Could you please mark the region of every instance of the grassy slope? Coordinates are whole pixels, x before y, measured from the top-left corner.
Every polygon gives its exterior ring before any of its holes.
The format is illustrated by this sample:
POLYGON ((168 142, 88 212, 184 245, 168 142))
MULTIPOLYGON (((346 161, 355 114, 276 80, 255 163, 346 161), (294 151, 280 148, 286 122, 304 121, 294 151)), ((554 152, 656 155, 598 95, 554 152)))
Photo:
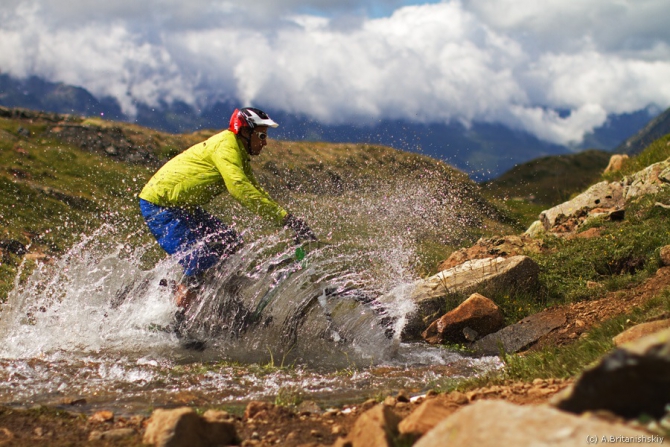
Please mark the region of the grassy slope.
MULTIPOLYGON (((670 203, 670 190, 666 189, 658 194, 640 197, 627 204, 625 220, 618 222, 596 220, 581 229, 596 227, 602 232, 598 238, 569 240, 550 237, 544 240, 549 252, 542 254, 528 254, 540 264, 541 292, 535 295, 509 297, 508 309, 517 309, 520 317, 547 306, 600 298, 610 291, 620 291, 625 295, 628 290, 653 275, 660 266, 660 248, 670 243, 670 210, 654 205, 658 202, 666 204, 670 203), (602 287, 592 287, 595 282, 602 287)), ((455 385, 463 389, 492 382, 501 383, 506 379, 530 381, 538 377, 569 377, 577 375, 588 365, 613 349, 612 337, 633 325, 667 316, 670 309, 670 290, 662 290, 657 296, 643 306, 628 313, 603 322, 573 344, 562 348, 548 348, 526 355, 504 356, 507 367, 502 373, 455 385)), ((670 134, 653 142, 642 153, 626 161, 621 171, 600 176, 594 182, 604 180, 615 181, 670 157, 670 134)))
POLYGON ((497 203, 504 203, 510 210, 514 216, 522 221, 527 226, 535 220, 541 211, 567 200, 572 196, 583 191, 590 185, 599 180, 603 171, 608 163, 611 153, 598 150, 590 150, 575 154, 540 158, 518 165, 501 176, 482 185, 485 195, 497 203))
MULTIPOLYGON (((31 254, 59 255, 83 234, 87 234, 104 222, 112 222, 120 230, 140 240, 150 240, 137 209, 135 196, 161 163, 185 148, 212 135, 213 130, 186 135, 171 135, 129 124, 30 112, 8 114, 4 108, 4 117, 0 117, 0 240, 16 240, 28 246, 31 254), (122 155, 110 156, 104 150, 110 146, 123 147, 129 142, 130 149, 122 155), (121 162, 119 158, 132 160, 134 155, 143 155, 139 163, 121 162)), ((456 246, 471 242, 486 233, 510 228, 496 209, 480 196, 478 187, 459 171, 428 157, 379 146, 347 144, 299 143, 273 141, 263 155, 252 161, 257 177, 275 198, 297 214, 306 216, 311 224, 329 239, 337 241, 375 238, 379 231, 390 231, 395 227, 407 226, 416 240, 419 259, 417 266, 418 273, 427 274, 456 246), (400 214, 385 210, 392 218, 380 217, 379 205, 390 206, 385 200, 408 208, 400 214), (425 200, 431 209, 424 215, 410 207, 417 200, 425 200), (440 221, 454 218, 458 213, 462 221, 445 232, 440 221), (451 191, 459 191, 457 201, 451 191)), ((226 220, 246 222, 256 219, 224 194, 210 208, 226 220)), ((4 250, 0 272, 0 299, 5 299, 22 258, 4 250)), ((277 230, 257 220, 252 227, 267 231, 277 230)), ((157 248, 155 256, 163 256, 157 248)))
POLYGON ((632 155, 641 153, 646 147, 669 132, 670 132, 670 108, 669 108, 648 123, 644 128, 615 148, 613 152, 618 153, 626 153, 632 155))

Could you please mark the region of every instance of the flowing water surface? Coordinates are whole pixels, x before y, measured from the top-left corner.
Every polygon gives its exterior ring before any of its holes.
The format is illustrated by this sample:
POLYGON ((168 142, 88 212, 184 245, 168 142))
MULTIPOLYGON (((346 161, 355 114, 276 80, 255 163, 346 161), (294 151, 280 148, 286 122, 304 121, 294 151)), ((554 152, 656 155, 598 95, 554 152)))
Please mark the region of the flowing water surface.
POLYGON ((199 301, 189 310, 177 336, 172 286, 181 279, 181 267, 168 257, 150 269, 140 267, 146 247, 130 248, 126 243, 114 242, 113 230, 105 227, 86 237, 61 258, 38 266, 26 280, 17 282, 0 314, 0 402, 11 405, 64 404, 85 400, 87 409, 111 408, 124 413, 164 405, 239 405, 254 399, 271 400, 282 394, 333 404, 405 389, 418 394, 450 378, 468 377, 501 366, 497 357, 474 358, 425 344, 400 343, 398 334, 412 306, 409 298, 413 285, 409 275, 397 274, 378 275, 362 267, 361 254, 338 245, 311 244, 304 260, 296 260, 294 246, 278 237, 264 237, 249 244, 213 271, 200 289, 199 301), (192 341, 204 342, 204 349, 190 349, 192 341))

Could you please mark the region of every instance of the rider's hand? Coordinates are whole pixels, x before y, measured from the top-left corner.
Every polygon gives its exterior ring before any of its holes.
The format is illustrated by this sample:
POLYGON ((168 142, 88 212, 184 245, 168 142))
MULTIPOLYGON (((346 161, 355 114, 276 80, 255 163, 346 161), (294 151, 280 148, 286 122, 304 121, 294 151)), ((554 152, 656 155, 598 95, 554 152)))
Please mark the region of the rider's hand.
POLYGON ((311 241, 316 241, 317 239, 314 233, 309 227, 303 220, 296 217, 289 213, 284 220, 284 226, 294 231, 296 235, 295 239, 298 243, 306 240, 311 241))

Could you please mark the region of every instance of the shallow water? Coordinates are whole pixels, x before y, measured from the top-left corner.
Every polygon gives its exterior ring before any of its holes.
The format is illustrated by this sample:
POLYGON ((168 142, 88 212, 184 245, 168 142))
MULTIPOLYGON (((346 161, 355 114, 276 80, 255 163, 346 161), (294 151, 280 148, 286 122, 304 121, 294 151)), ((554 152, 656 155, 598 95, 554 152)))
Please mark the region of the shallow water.
POLYGON ((180 338, 174 331, 176 309, 170 284, 180 280, 181 270, 173 259, 166 259, 148 271, 139 267, 146 247, 131 248, 115 240, 113 229, 105 227, 85 238, 60 259, 39 266, 24 283, 17 283, 0 315, 0 402, 13 405, 60 404, 85 399, 87 409, 110 408, 123 412, 164 405, 233 405, 256 399, 271 399, 282 391, 333 404, 401 389, 419 394, 448 379, 467 377, 501 366, 497 358, 472 358, 440 348, 399 342, 398 335, 411 305, 412 281, 398 274, 394 280, 356 268, 358 254, 336 245, 310 245, 306 260, 296 261, 292 245, 276 237, 266 237, 249 244, 212 272, 200 290, 198 303, 189 310, 180 338), (184 348, 186 338, 205 342, 203 352, 184 348), (383 306, 376 300, 384 295, 383 306))

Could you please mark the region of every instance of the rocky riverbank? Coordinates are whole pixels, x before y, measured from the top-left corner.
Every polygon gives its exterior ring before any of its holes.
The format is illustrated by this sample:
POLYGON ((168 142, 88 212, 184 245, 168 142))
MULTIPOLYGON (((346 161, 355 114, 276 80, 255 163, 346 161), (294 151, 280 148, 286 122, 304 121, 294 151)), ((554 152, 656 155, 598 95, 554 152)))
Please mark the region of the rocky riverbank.
MULTIPOLYGON (((0 411, 0 444, 5 445, 33 445, 38 442, 53 445, 118 445, 203 446, 226 445, 255 446, 406 446, 429 447, 441 445, 448 439, 458 445, 530 445, 536 443, 571 446, 597 442, 642 445, 669 443, 670 417, 666 405, 670 400, 670 333, 668 315, 660 312, 648 322, 623 328, 613 341, 618 347, 575 378, 537 378, 527 381, 495 379, 487 386, 467 387, 462 391, 413 395, 405 391, 337 408, 324 408, 316 402, 304 401, 298 407, 277 405, 267 402, 251 402, 239 413, 212 408, 183 407, 131 415, 116 415, 110 411, 98 411, 93 414, 76 412, 76 402, 71 407, 18 409, 6 407, 0 411)), ((590 331, 601 323, 643 307, 670 289, 670 267, 665 266, 637 286, 608 293, 599 299, 554 306, 497 332, 519 325, 519 333, 528 333, 529 321, 560 321, 557 325, 545 325, 535 340, 517 345, 521 357, 549 346, 569 347, 589 337, 590 331)), ((526 244, 537 247, 533 238, 509 236, 480 242, 470 249, 457 252, 451 259, 459 257, 452 269, 475 259, 514 259, 526 244)), ((515 270, 490 267, 478 276, 474 267, 460 270, 491 283, 492 276, 515 270)), ((414 296, 430 299, 440 295, 430 284, 444 284, 444 276, 439 282, 429 278, 414 296)), ((517 269, 512 277, 517 283, 535 275, 536 269, 517 269)), ((476 294, 472 300, 476 308, 491 308, 482 295, 476 294)), ((473 288, 471 280, 463 280, 469 290, 485 291, 485 287, 473 288)), ((476 310, 462 313, 470 317, 479 315, 476 310)), ((661 249, 662 263, 670 250, 661 249)), ((475 340, 487 338, 473 330, 475 340)), ((416 318, 418 328, 425 318, 416 318)), ((455 335, 463 336, 463 326, 455 335)))
MULTIPOLYGON (((163 431, 174 431, 185 443, 163 445, 218 445, 213 443, 193 444, 194 439, 216 432, 230 438, 232 445, 253 446, 274 446, 331 445, 359 430, 354 428, 363 413, 383 407, 393 412, 399 420, 406 420, 404 426, 411 437, 433 425, 441 418, 476 401, 494 399, 521 405, 543 403, 570 384, 568 380, 538 380, 531 383, 516 382, 474 389, 465 393, 456 391, 448 394, 430 393, 424 396, 413 397, 404 392, 386 398, 381 402, 371 399, 356 405, 339 408, 320 408, 315 402, 304 402, 299 408, 293 409, 264 402, 251 402, 242 414, 237 415, 214 410, 207 416, 212 422, 204 425, 200 419, 206 419, 183 409, 176 410, 172 419, 163 417, 159 425, 151 430, 155 440, 161 438, 163 431), (225 422, 224 428, 215 427, 217 422, 225 422), (177 423, 180 418, 193 421, 177 423), (407 418, 413 414, 414 422, 407 418)), ((118 416, 110 411, 99 411, 91 415, 77 412, 75 405, 70 409, 38 407, 29 409, 1 408, 0 416, 0 445, 29 446, 40 442, 52 445, 114 445, 140 445, 152 420, 145 414, 118 416)))

